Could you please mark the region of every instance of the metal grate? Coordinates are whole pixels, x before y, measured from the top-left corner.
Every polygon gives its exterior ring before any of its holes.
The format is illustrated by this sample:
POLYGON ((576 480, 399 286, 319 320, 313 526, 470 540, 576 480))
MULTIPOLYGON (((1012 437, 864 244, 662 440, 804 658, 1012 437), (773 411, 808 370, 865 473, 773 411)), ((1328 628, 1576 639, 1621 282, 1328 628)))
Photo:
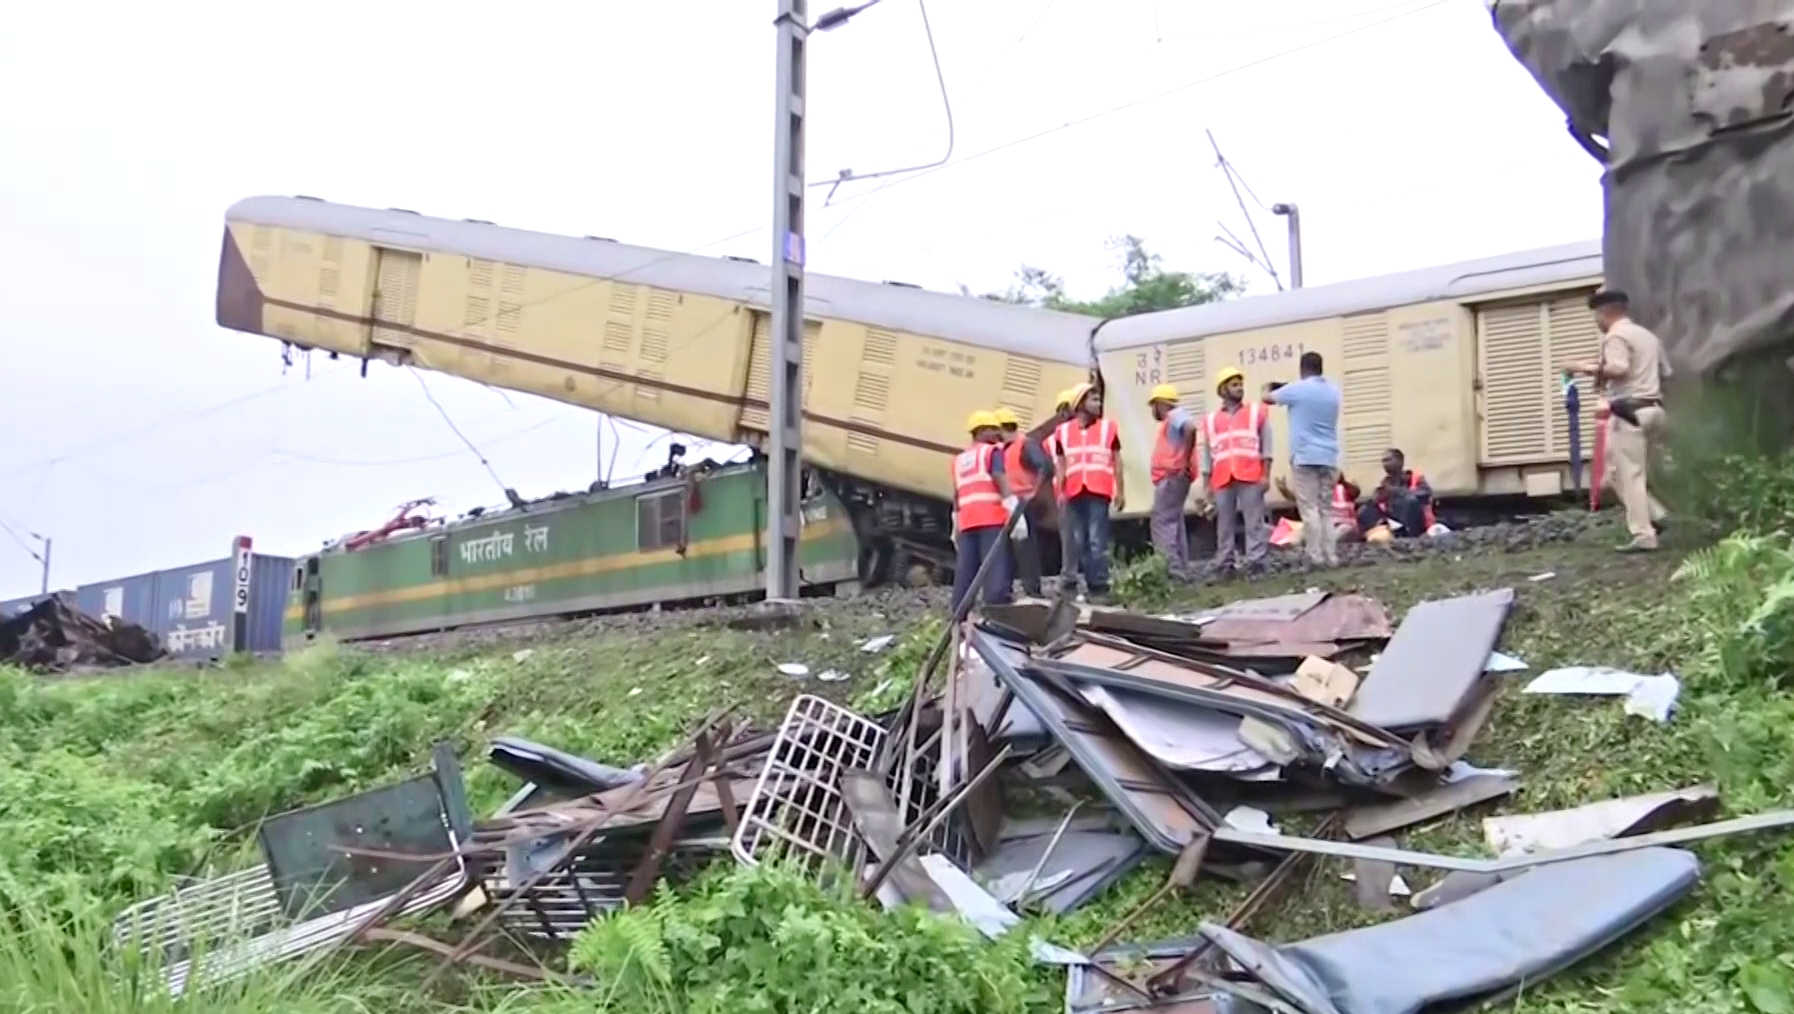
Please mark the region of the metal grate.
POLYGON ((492 287, 495 266, 493 261, 474 259, 468 262, 469 281, 472 286, 478 288, 488 288, 492 287))
POLYGON ((1028 357, 1012 354, 1007 357, 999 400, 1001 405, 1014 411, 1024 426, 1032 424, 1041 381, 1041 367, 1038 361, 1028 357))
POLYGON ((524 293, 527 274, 525 267, 512 264, 506 264, 503 273, 501 291, 506 295, 520 295, 524 293))
POLYGON ((495 320, 497 330, 502 334, 515 335, 520 330, 523 308, 521 304, 500 301, 495 320))
POLYGON ((658 289, 650 289, 646 316, 650 320, 665 321, 670 320, 678 300, 677 294, 669 291, 658 289))
POLYGON ((880 328, 868 327, 865 332, 863 351, 863 360, 866 365, 876 364, 888 367, 895 365, 897 338, 896 333, 880 328))
MULTIPOLYGON (((306 954, 347 938, 361 920, 382 908, 388 899, 379 899, 321 917, 294 923, 285 923, 267 866, 259 867, 191 885, 163 897, 146 901, 122 913, 113 925, 117 942, 150 958, 168 961, 164 975, 169 992, 178 998, 196 977, 207 986, 229 982, 267 965, 306 954)), ((422 892, 399 910, 399 917, 425 911, 458 896, 465 882, 458 872, 422 892)))
POLYGON ((1546 307, 1538 302, 1485 308, 1478 312, 1479 355, 1483 393, 1482 439, 1484 464, 1500 464, 1533 461, 1548 457, 1551 412, 1544 321, 1546 307))
POLYGON ((1364 479, 1378 474, 1381 454, 1392 442, 1392 388, 1389 359, 1389 332, 1386 315, 1380 312, 1345 318, 1343 341, 1343 424, 1347 473, 1364 479))
POLYGON ((613 320, 605 323, 603 333, 603 347, 606 351, 619 352, 626 352, 630 347, 633 335, 632 327, 627 323, 613 320))
POLYGON ((1180 405, 1199 417, 1205 413, 1207 392, 1206 347, 1202 339, 1192 339, 1168 347, 1166 357, 1166 381, 1178 388, 1180 395, 1180 405))
POLYGON ((609 306, 609 310, 611 314, 624 317, 633 317, 636 304, 636 287, 625 283, 613 282, 611 286, 611 296, 609 306))
POLYGON ((856 869, 865 857, 864 846, 854 829, 839 787, 840 775, 847 770, 874 766, 887 734, 878 724, 819 697, 804 694, 792 702, 732 842, 732 852, 743 864, 756 865, 769 853, 783 852, 793 860, 815 868, 836 860, 856 869))

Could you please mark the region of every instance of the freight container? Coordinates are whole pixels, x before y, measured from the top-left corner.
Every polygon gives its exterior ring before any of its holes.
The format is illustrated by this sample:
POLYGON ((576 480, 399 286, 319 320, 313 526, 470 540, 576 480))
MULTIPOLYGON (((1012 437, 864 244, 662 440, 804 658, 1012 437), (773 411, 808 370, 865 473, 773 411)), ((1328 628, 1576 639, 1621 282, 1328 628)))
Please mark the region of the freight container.
POLYGON ((109 617, 117 617, 126 622, 151 627, 156 600, 156 574, 152 572, 123 578, 82 585, 76 589, 75 604, 79 610, 93 617, 103 620, 109 617))
MULTIPOLYGON (((218 658, 232 651, 233 607, 236 583, 233 573, 234 556, 218 560, 159 572, 156 576, 156 608, 150 628, 161 637, 170 655, 179 658, 218 658)), ((247 583, 247 651, 270 652, 279 651, 289 579, 295 565, 292 559, 249 553, 247 583)))
POLYGON ((60 590, 47 594, 36 594, 0 601, 0 621, 27 611, 45 598, 53 596, 61 598, 67 604, 78 608, 75 590, 60 590))

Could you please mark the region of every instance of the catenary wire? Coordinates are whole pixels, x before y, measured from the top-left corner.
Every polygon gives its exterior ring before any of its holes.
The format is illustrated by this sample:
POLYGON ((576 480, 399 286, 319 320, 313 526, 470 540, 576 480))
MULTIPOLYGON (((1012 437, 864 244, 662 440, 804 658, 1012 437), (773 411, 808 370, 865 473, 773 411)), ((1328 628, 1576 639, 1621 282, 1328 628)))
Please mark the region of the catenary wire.
MULTIPOLYGON (((850 182, 910 173, 942 166, 951 160, 955 145, 955 128, 951 102, 935 40, 926 8, 926 0, 917 0, 918 5, 945 112, 948 136, 946 150, 942 157, 932 162, 899 169, 893 169, 861 174, 843 170, 835 179, 808 184, 813 188, 822 186, 837 187, 850 182)), ((829 207, 825 199, 824 208, 829 207)))
POLYGON ((1186 82, 1137 99, 972 153, 939 166, 886 181, 866 192, 838 203, 859 202, 816 242, 826 241, 874 197, 896 186, 940 172, 1126 111, 1326 44, 1444 5, 1450 0, 1432 0, 1432 2, 1371 22, 1348 29, 1186 82))

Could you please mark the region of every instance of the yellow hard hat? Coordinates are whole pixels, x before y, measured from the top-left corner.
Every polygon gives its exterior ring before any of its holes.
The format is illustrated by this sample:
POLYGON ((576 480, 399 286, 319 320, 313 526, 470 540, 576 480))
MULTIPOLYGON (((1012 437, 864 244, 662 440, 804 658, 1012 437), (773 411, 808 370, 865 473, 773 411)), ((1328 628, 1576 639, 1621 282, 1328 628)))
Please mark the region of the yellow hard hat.
POLYGON ((996 422, 999 426, 1012 427, 1019 427, 1020 421, 1014 412, 1006 407, 999 407, 991 413, 996 422))
POLYGON ((987 410, 979 410, 970 414, 966 424, 968 432, 975 432, 981 429, 990 428, 996 428, 1000 425, 994 413, 987 410))
POLYGON ((1094 390, 1094 385, 1086 382, 1075 385, 1066 392, 1069 396, 1067 403, 1069 407, 1076 409, 1090 392, 1094 390))
POLYGON ((1243 380, 1244 376, 1243 372, 1237 368, 1232 367, 1228 367, 1223 369, 1216 375, 1215 384, 1217 390, 1224 385, 1233 380, 1238 379, 1243 380))
POLYGON ((1173 384, 1160 384, 1151 389, 1148 400, 1150 402, 1163 402, 1176 403, 1180 397, 1178 390, 1173 384))
POLYGON ((1058 393, 1056 397, 1055 406, 1056 409, 1066 409, 1072 407, 1074 402, 1075 388, 1067 388, 1058 393))

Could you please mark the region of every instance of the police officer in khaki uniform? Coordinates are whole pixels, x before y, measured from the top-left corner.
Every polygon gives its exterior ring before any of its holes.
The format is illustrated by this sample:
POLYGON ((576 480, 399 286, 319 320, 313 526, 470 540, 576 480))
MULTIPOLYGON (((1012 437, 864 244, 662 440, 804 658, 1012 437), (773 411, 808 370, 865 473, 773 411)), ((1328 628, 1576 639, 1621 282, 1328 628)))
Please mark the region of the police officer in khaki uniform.
POLYGON ((1600 385, 1607 417, 1608 479, 1625 509, 1631 539, 1620 551, 1643 552, 1655 550, 1666 511, 1648 490, 1648 458, 1651 446, 1662 438, 1666 421, 1661 383, 1672 374, 1658 336, 1628 317, 1629 301, 1625 292, 1606 289, 1591 296, 1588 302, 1603 335, 1598 361, 1565 364, 1568 371, 1589 376, 1600 385))

